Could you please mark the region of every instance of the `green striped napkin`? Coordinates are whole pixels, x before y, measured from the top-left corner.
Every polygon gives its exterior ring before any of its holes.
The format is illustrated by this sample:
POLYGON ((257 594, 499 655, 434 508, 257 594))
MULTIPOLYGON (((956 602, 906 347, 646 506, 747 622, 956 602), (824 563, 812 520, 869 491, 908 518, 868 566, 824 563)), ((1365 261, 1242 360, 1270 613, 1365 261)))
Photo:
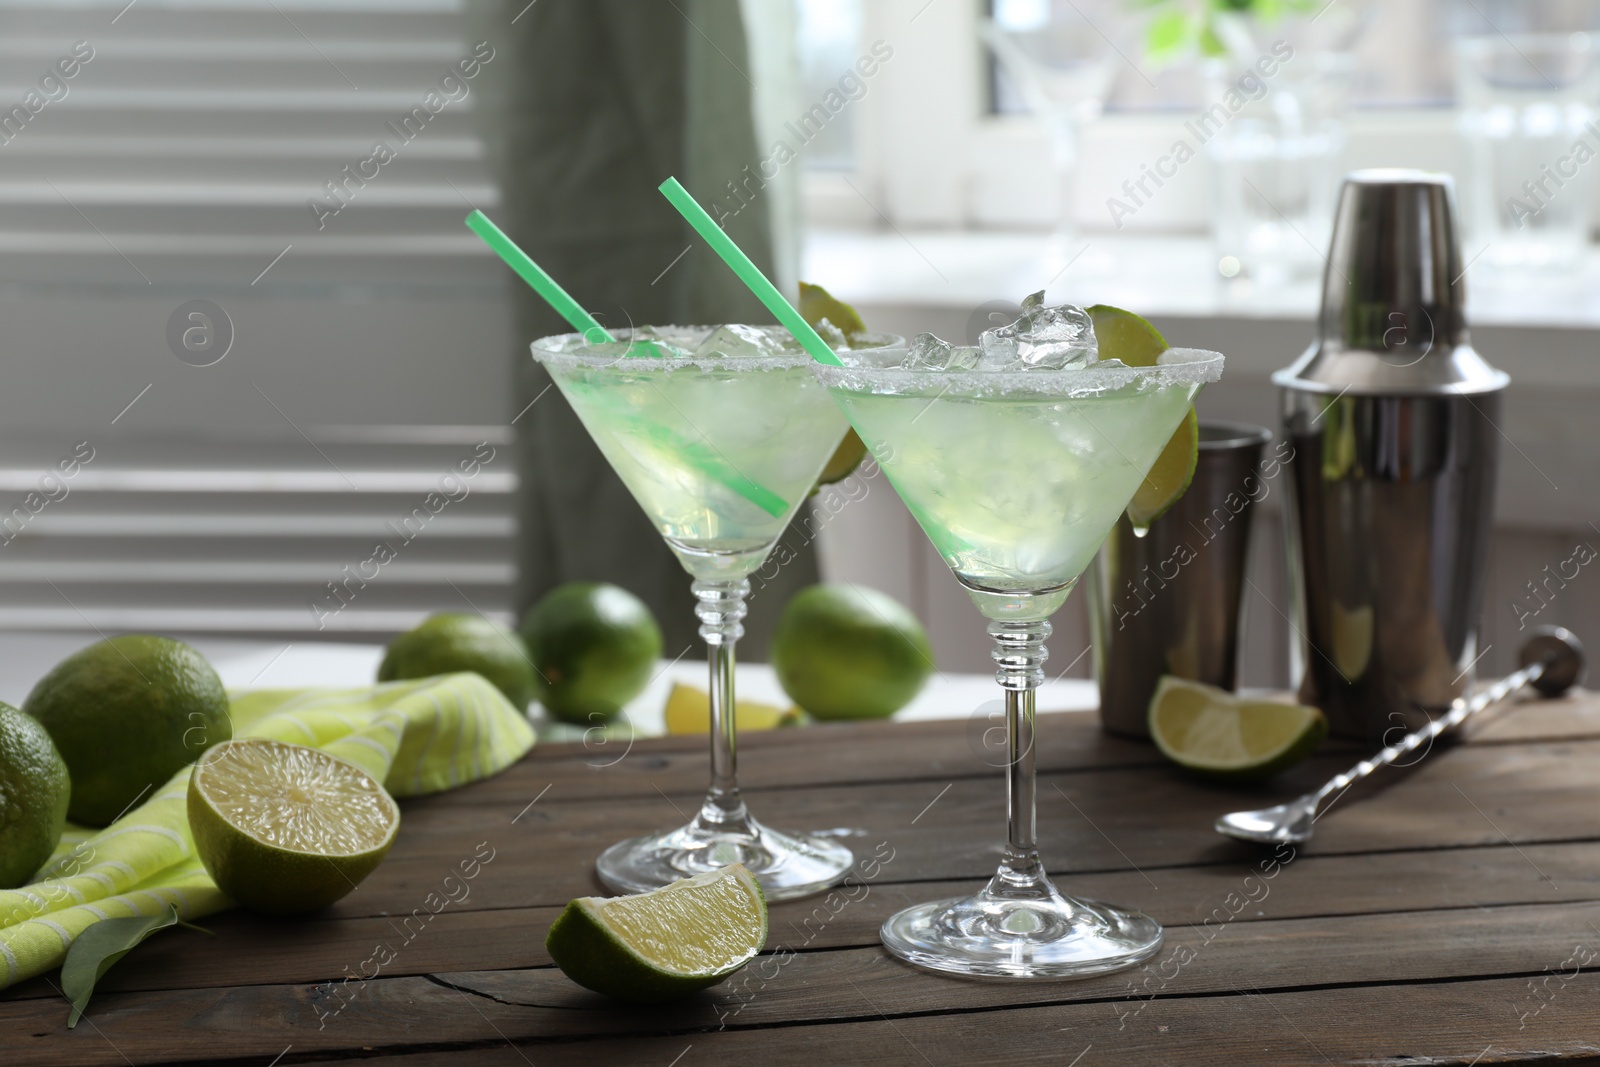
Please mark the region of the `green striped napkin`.
MULTIPOLYGON (((439 792, 498 773, 521 758, 535 742, 529 721, 493 685, 471 672, 349 690, 265 690, 233 695, 231 712, 235 737, 256 736, 317 747, 363 767, 398 798, 439 792)), ((170 903, 186 921, 233 906, 208 877, 196 853, 187 823, 186 800, 190 769, 184 769, 145 802, 99 832, 71 826, 51 860, 29 886, 0 892, 0 988, 59 967, 76 935, 103 918, 164 914, 170 903)))

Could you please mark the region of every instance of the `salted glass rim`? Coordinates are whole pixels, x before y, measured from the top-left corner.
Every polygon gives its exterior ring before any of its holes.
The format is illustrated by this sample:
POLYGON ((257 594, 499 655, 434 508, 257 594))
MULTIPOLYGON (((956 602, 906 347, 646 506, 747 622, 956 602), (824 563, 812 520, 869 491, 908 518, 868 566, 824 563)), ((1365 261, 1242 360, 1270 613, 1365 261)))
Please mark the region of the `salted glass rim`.
MULTIPOLYGON (((1017 395, 1065 398, 1096 395, 1136 386, 1159 388, 1180 384, 1199 385, 1220 380, 1226 359, 1221 352, 1189 348, 1168 348, 1151 367, 1102 366, 1094 365, 1056 370, 916 370, 893 365, 878 365, 866 360, 851 361, 845 352, 846 366, 813 365, 814 372, 825 386, 849 392, 894 395, 921 395, 929 392, 960 397, 1017 395)), ((957 347, 957 352, 977 352, 976 347, 957 347)))
MULTIPOLYGON (((667 372, 686 368, 747 371, 788 369, 815 365, 815 359, 794 341, 789 330, 781 325, 753 324, 755 329, 787 339, 794 345, 794 350, 759 356, 750 355, 627 357, 624 349, 641 327, 613 331, 614 341, 589 343, 583 334, 572 332, 539 338, 530 344, 533 359, 556 367, 597 369, 615 367, 636 372, 667 372)), ((690 344, 697 343, 725 324, 650 326, 654 333, 641 339, 690 344)), ((875 343, 842 351, 844 356, 862 352, 903 352, 906 346, 905 337, 884 332, 868 331, 860 337, 875 343)))

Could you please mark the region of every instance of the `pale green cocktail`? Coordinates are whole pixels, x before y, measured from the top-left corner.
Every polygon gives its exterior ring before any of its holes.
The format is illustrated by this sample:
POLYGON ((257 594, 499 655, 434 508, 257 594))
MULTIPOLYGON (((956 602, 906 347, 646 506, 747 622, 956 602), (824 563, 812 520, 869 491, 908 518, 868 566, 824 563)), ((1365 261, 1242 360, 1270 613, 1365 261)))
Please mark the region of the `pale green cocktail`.
MULTIPOLYGON (((1115 391, 1100 396, 962 395, 956 392, 942 379, 896 392, 838 390, 835 395, 895 488, 952 570, 965 584, 989 590, 1034 591, 1071 584, 1085 569, 1189 407, 1188 391, 1179 387, 1122 395, 1115 391)), ((1028 372, 1030 376, 1068 374, 1088 378, 1103 371, 1028 372)))
MULTIPOLYGON (((748 813, 735 780, 734 643, 742 634, 749 575, 761 565, 811 489, 848 427, 838 408, 808 370, 813 361, 781 327, 666 327, 628 331, 613 342, 591 344, 575 333, 540 339, 532 348, 601 450, 692 578, 711 677, 711 787, 698 815, 685 827, 617 843, 596 861, 603 882, 622 892, 639 892, 739 861, 757 877, 770 900, 801 896, 841 881, 854 861, 849 849, 826 837, 773 831, 748 813)), ((858 338, 860 345, 899 346, 901 338, 881 335, 858 338)))
POLYGON ((1052 885, 1037 852, 1034 757, 1035 689, 1042 682, 1050 615, 1060 607, 1184 417, 1201 385, 1220 376, 1224 357, 1211 351, 1169 350, 1153 368, 1097 360, 1086 316, 1076 308, 1034 308, 996 345, 986 333, 984 349, 955 349, 926 335, 917 339, 905 367, 892 355, 846 355, 844 367, 814 367, 899 494, 989 623, 998 678, 1005 695, 1008 840, 997 873, 978 894, 908 907, 885 921, 880 936, 890 952, 919 966, 971 976, 1024 978, 1075 977, 1126 967, 1153 956, 1162 943, 1161 926, 1140 912, 1064 896, 1052 885), (1031 318, 1044 323, 1037 338, 1026 333, 1031 318), (1046 366, 1029 365, 1029 345, 1046 366), (936 364, 917 366, 924 354, 936 364))
POLYGON ((698 578, 744 577, 760 566, 843 435, 847 423, 809 371, 811 358, 791 342, 776 355, 654 358, 647 356, 618 356, 629 347, 625 343, 590 345, 579 343, 577 356, 538 353, 598 446, 690 574, 698 578))

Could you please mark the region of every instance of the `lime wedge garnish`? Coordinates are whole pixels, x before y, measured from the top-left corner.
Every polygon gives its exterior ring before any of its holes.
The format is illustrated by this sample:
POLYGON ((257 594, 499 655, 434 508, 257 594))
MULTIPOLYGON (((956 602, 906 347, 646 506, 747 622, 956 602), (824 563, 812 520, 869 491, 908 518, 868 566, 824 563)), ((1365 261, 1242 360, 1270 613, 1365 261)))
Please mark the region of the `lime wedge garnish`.
MULTIPOLYGON (((865 332, 866 328, 857 312, 852 306, 833 297, 824 287, 801 281, 799 285, 801 315, 813 328, 824 318, 844 332, 848 339, 865 332)), ((841 481, 855 471, 866 454, 866 447, 854 430, 849 429, 827 463, 812 490, 813 494, 822 486, 841 481)))
POLYGON ((224 742, 207 751, 192 773, 187 802, 191 830, 205 869, 223 892, 247 908, 273 914, 296 914, 320 909, 343 897, 380 864, 392 844, 401 818, 397 805, 379 783, 358 766, 317 749, 267 739, 251 738, 224 742))
POLYGON ((582 897, 571 901, 552 925, 545 946, 560 969, 576 983, 623 1002, 659 1003, 680 999, 720 982, 743 967, 764 947, 768 928, 766 900, 756 879, 742 864, 734 864, 645 893, 612 898, 582 897))
MULTIPOLYGON (((1192 479, 1198 457, 1198 424, 1193 407, 1173 435, 1129 504, 1128 516, 1137 531, 1142 531, 1168 510, 1187 489, 1192 479)), ((1146 319, 1127 311, 1106 305, 1096 305, 1086 309, 1093 320, 1100 358, 1114 358, 1131 367, 1152 367, 1168 346, 1161 334, 1146 319)))
POLYGON ((819 490, 822 486, 839 482, 854 472, 866 455, 867 450, 865 444, 853 429, 849 429, 830 458, 819 476, 813 492, 819 490))
POLYGON ((1147 474, 1128 505, 1127 514, 1136 531, 1143 531, 1176 503, 1190 485, 1196 469, 1198 453, 1198 421, 1195 411, 1191 407, 1147 474))
POLYGON ((1165 755, 1185 768, 1213 777, 1236 781, 1248 781, 1266 777, 1306 759, 1327 734, 1327 721, 1317 708, 1289 703, 1244 699, 1221 689, 1168 675, 1161 679, 1150 705, 1148 722, 1153 741, 1165 755))
POLYGON ((1085 309, 1093 321, 1100 359, 1114 358, 1131 367, 1154 367, 1159 357, 1169 346, 1157 329, 1139 315, 1108 305, 1095 305, 1085 309))
POLYGON ((801 281, 799 285, 800 295, 799 311, 806 322, 814 327, 825 318, 850 338, 865 332, 866 328, 856 310, 850 305, 832 296, 824 287, 801 281))
MULTIPOLYGON (((664 709, 664 721, 667 734, 706 734, 710 727, 710 704, 707 692, 696 687, 674 682, 664 709)), ((802 724, 800 709, 793 706, 785 708, 740 698, 736 700, 735 724, 738 731, 765 730, 802 724)))

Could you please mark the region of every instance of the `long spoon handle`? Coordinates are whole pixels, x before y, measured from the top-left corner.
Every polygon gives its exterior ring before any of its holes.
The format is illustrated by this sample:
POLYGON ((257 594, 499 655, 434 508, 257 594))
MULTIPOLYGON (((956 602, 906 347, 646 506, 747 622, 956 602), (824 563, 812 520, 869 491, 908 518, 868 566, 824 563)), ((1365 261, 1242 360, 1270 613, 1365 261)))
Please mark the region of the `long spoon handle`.
POLYGON ((1309 796, 1315 808, 1330 795, 1344 789, 1382 767, 1390 764, 1459 725, 1471 716, 1496 703, 1523 686, 1536 682, 1545 673, 1547 662, 1537 662, 1527 666, 1502 679, 1470 699, 1456 698, 1449 712, 1359 763, 1350 770, 1336 776, 1309 796))

